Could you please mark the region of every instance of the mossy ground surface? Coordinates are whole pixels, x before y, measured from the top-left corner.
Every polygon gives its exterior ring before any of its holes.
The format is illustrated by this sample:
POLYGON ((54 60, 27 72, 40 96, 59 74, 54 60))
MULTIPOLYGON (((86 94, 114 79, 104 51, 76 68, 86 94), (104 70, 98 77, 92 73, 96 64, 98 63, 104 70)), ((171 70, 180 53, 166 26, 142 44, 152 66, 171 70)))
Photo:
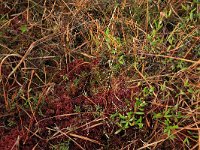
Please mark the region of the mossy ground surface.
POLYGON ((72 150, 81 149, 90 150, 147 149, 165 150, 180 149, 200 149, 200 43, 200 2, 196 0, 156 0, 109 0, 26 0, 9 0, 0 2, 0 150, 20 149, 25 150, 31 149, 42 150, 47 149, 72 150))

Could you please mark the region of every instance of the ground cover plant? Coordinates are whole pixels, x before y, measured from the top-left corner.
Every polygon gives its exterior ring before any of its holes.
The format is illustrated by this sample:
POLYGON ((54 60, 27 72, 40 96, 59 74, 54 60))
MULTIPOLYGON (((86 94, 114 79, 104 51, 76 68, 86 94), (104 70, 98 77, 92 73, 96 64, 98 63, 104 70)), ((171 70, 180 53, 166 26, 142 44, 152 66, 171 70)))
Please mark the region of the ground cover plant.
POLYGON ((0 150, 17 149, 27 150, 31 149, 42 150, 46 149, 73 150, 89 150, 146 149, 190 149, 195 150, 200 148, 200 35, 200 2, 195 0, 96 0, 3 0, 0 4, 0 150))

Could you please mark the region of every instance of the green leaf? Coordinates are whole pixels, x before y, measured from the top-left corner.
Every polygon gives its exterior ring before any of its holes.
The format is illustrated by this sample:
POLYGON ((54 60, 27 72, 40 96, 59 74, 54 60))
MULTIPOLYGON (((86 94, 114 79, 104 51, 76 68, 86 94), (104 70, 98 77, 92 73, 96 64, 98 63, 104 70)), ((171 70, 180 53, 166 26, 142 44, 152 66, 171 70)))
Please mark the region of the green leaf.
POLYGON ((111 114, 110 118, 113 119, 119 115, 117 111, 116 113, 112 114, 111 114))
POLYGON ((119 57, 118 61, 121 65, 125 64, 124 57, 123 55, 119 57))
POLYGON ((188 92, 192 94, 193 92, 194 94, 194 90, 190 88, 190 89, 187 90, 188 92))
POLYGON ((129 122, 126 122, 125 126, 124 127, 125 129, 129 128, 129 122))
POLYGON ((127 118, 123 115, 119 114, 120 119, 125 119, 127 118))
POLYGON ((21 32, 23 33, 27 32, 28 28, 27 29, 27 25, 22 25, 20 28, 21 32))
POLYGON ((153 119, 158 119, 163 117, 161 113, 156 113, 158 114, 154 114, 153 119))
POLYGON ((109 27, 108 29, 107 27, 105 32, 106 36, 108 36, 110 33, 109 27))
POLYGON ((143 128, 143 123, 138 123, 138 125, 140 129, 143 128))
POLYGON ((171 118, 173 116, 171 115, 164 115, 165 118, 171 118))
POLYGON ((178 129, 178 125, 174 125, 174 126, 169 127, 172 129, 178 129))
POLYGON ((116 134, 120 133, 122 130, 123 129, 119 129, 114 133, 116 134))
POLYGON ((140 115, 140 117, 136 122, 136 124, 141 123, 142 123, 142 117, 140 115))
MULTIPOLYGON (((117 51, 115 50, 117 49, 112 49, 111 53, 115 55, 117 51)), ((109 47, 108 45, 109 49, 111 49, 110 45, 109 47)))
POLYGON ((190 143, 188 137, 186 137, 183 142, 185 144, 190 145, 190 143))
POLYGON ((130 119, 133 114, 133 112, 131 111, 127 113, 127 114, 130 119))
POLYGON ((135 114, 139 115, 143 115, 145 113, 143 112, 135 112, 135 114))

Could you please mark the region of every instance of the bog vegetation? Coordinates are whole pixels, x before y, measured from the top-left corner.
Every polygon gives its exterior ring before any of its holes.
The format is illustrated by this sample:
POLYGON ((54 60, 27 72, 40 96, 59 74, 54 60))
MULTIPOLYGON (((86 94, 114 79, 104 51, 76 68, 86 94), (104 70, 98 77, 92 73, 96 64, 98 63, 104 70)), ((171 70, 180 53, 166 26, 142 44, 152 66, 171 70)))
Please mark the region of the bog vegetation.
POLYGON ((200 2, 196 0, 72 0, 2 0, 0 4, 0 150, 21 149, 25 150, 29 149, 90 150, 147 149, 198 149, 200 145, 200 28, 200 2))

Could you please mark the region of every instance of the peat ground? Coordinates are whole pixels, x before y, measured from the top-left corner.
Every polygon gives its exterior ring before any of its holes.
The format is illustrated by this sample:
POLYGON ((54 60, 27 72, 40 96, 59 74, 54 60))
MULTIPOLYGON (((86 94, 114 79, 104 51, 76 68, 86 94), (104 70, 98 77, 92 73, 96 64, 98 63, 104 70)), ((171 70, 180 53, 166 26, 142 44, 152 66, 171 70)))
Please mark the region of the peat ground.
POLYGON ((31 149, 42 150, 46 149, 73 150, 103 150, 154 149, 158 150, 187 149, 200 149, 200 42, 200 4, 198 0, 189 1, 161 0, 156 1, 152 0, 115 0, 111 1, 105 0, 26 0, 2 0, 0 4, 0 150, 16 149, 25 150, 31 149))

